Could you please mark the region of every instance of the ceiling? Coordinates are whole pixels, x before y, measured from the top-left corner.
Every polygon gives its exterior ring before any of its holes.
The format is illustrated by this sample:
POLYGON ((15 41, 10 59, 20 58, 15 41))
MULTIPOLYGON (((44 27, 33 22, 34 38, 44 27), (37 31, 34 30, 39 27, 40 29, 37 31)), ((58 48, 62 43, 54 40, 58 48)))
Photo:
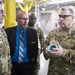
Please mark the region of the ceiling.
MULTIPOLYGON (((52 2, 51 1, 47 2, 43 2, 39 3, 39 8, 41 11, 43 7, 44 8, 47 10, 54 10, 59 8, 63 6, 71 6, 75 7, 75 0, 71 0, 67 1, 69 0, 64 1, 66 0, 62 0, 60 1, 54 2, 56 1, 52 2)), ((37 5, 33 5, 32 9, 31 10, 31 11, 35 11, 35 6, 37 5)))
POLYGON ((63 6, 71 6, 75 7, 75 0, 21 0, 25 2, 24 5, 26 2, 29 3, 33 1, 34 3, 30 11, 34 12, 37 7, 38 10, 38 7, 41 12, 44 7, 46 11, 47 10, 54 10, 58 9, 63 6))

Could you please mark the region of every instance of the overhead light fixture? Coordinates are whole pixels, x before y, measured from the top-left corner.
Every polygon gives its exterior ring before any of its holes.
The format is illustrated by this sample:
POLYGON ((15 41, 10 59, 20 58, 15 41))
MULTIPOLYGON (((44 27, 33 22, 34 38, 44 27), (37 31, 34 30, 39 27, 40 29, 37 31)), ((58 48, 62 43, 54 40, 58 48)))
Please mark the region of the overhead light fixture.
POLYGON ((42 11, 45 11, 46 8, 45 9, 43 6, 42 11))
POLYGON ((23 2, 23 0, 16 0, 16 2, 23 2))

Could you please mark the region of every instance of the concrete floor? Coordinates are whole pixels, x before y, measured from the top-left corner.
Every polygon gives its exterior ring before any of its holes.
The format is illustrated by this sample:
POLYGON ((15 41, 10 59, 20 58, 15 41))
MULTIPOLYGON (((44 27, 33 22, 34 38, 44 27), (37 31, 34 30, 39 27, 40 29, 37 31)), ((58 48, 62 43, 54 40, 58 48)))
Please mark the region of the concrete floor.
MULTIPOLYGON (((45 60, 45 59, 43 55, 43 51, 40 56, 40 67, 39 74, 37 75, 47 75, 48 68, 49 60, 45 60)), ((48 34, 44 34, 45 39, 47 35, 48 34)))
POLYGON ((39 75, 47 75, 48 68, 49 60, 45 60, 43 54, 44 53, 41 53, 40 58, 40 66, 39 75))

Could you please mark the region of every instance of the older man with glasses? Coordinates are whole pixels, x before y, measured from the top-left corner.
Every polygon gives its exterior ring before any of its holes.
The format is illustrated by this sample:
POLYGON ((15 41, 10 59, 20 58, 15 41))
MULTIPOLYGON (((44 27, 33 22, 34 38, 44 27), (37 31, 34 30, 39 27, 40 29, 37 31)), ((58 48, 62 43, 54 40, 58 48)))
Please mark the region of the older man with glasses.
POLYGON ((75 75, 75 27, 73 23, 74 15, 74 11, 70 8, 66 7, 62 7, 60 10, 58 22, 60 27, 51 31, 48 35, 44 43, 44 56, 46 60, 50 58, 50 61, 47 75, 75 75))

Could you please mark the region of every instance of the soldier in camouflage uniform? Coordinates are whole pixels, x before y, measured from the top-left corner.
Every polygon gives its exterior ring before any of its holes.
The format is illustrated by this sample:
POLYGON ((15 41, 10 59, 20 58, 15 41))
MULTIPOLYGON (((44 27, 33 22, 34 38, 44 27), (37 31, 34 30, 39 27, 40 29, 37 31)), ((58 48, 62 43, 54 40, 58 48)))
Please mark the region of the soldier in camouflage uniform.
MULTIPOLYGON (((8 65, 9 55, 9 50, 10 52, 9 48, 10 50, 9 45, 7 39, 6 33, 5 33, 4 29, 0 28, 0 75, 9 75, 8 69, 8 65)), ((3 5, 1 1, 0 2, 0 23, 4 22, 3 21, 3 19, 5 15, 3 5)))
POLYGON ((28 26, 32 28, 35 28, 37 30, 38 38, 38 43, 39 41, 38 46, 38 50, 39 48, 38 52, 37 63, 35 68, 35 72, 34 75, 38 75, 38 74, 40 67, 40 53, 42 52, 44 44, 44 37, 42 29, 35 24, 36 20, 35 14, 33 13, 32 12, 30 16, 29 14, 29 22, 28 26))
POLYGON ((48 70, 48 74, 46 75, 75 75, 75 25, 73 25, 74 11, 70 8, 66 7, 62 7, 60 11, 59 18, 59 22, 58 22, 60 27, 51 31, 48 35, 44 43, 44 56, 46 60, 50 58, 49 66, 48 70), (49 52, 47 46, 51 44, 52 43, 57 44, 58 46, 58 48, 54 48, 52 49, 57 51, 51 52, 49 52))

